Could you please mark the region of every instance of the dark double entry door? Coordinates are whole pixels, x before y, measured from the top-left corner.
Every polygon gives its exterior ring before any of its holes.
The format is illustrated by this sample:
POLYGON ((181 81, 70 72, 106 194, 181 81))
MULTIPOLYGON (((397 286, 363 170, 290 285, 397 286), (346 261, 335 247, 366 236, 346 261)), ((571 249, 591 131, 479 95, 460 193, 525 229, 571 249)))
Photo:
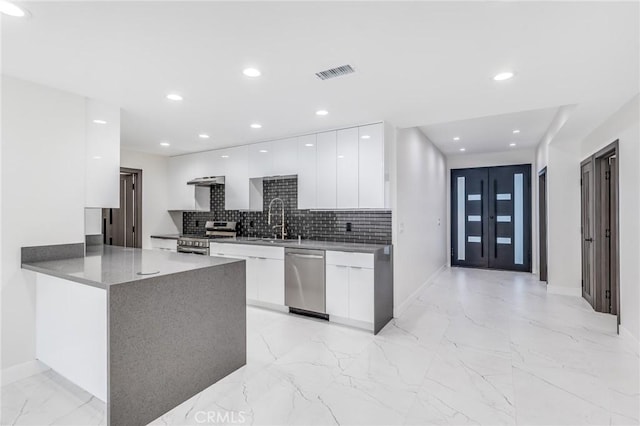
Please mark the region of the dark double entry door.
POLYGON ((460 266, 523 271, 531 271, 531 165, 514 165, 495 167, 451 170, 451 265, 460 266))

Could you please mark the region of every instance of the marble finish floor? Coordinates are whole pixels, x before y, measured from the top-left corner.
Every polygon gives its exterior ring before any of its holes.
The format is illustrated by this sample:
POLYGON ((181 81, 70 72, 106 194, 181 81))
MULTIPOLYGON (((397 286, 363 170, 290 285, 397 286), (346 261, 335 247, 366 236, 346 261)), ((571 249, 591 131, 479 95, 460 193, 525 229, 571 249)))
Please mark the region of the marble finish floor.
MULTIPOLYGON (((252 308, 248 309, 248 360, 247 365, 154 421, 153 425, 238 424, 269 425, 418 425, 441 424, 598 425, 640 424, 639 356, 615 334, 615 317, 595 313, 583 299, 546 294, 546 289, 530 274, 465 269, 448 269, 441 273, 408 309, 376 336, 333 324, 252 308)), ((105 425, 104 405, 50 371, 2 387, 2 425, 105 425)))

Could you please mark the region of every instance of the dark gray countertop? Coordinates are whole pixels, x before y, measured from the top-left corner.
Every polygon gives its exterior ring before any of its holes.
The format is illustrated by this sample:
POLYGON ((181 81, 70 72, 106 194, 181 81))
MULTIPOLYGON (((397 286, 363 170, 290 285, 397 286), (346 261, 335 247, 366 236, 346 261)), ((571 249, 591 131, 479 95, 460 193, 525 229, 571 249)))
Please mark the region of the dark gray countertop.
MULTIPOLYGON (((282 247, 291 248, 301 248, 355 252, 373 253, 391 245, 341 242, 312 240, 302 240, 299 244, 297 239, 278 240, 243 237, 230 238, 212 239, 211 242, 219 243, 242 244, 282 247)), ((180 234, 165 234, 163 235, 152 235, 151 238, 168 239, 178 239, 180 234)), ((195 235, 185 235, 191 237, 198 237, 195 235)))
POLYGON ((216 257, 176 253, 165 251, 118 247, 114 246, 88 246, 86 256, 55 260, 22 263, 22 268, 105 289, 113 285, 200 269, 237 262, 239 260, 216 257), (139 275, 140 272, 145 273, 155 273, 148 275, 139 275))
POLYGON ((237 237, 235 238, 228 238, 211 240, 211 242, 219 243, 238 244, 245 244, 278 247, 314 249, 336 251, 358 252, 365 253, 374 253, 391 245, 339 242, 310 240, 303 240, 299 243, 297 239, 283 240, 267 240, 243 237, 237 237))

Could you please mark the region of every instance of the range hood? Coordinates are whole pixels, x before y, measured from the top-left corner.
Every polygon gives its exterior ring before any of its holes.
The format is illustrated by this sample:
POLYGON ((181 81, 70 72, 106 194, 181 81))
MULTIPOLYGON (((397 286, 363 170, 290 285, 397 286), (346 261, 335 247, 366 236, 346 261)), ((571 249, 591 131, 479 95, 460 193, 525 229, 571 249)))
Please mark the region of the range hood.
POLYGON ((210 176, 206 177, 195 178, 187 182, 188 185, 202 186, 225 185, 225 176, 210 176))

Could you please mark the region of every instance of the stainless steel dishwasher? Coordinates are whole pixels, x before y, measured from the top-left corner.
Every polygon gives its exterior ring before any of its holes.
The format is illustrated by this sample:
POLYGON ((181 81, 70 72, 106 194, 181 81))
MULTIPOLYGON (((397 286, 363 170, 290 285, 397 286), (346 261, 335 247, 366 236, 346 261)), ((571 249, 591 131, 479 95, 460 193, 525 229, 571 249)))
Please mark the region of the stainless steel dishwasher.
POLYGON ((326 310, 325 279, 325 252, 321 250, 285 248, 285 304, 289 307, 291 312, 307 314, 320 314, 315 316, 327 319, 326 310))

